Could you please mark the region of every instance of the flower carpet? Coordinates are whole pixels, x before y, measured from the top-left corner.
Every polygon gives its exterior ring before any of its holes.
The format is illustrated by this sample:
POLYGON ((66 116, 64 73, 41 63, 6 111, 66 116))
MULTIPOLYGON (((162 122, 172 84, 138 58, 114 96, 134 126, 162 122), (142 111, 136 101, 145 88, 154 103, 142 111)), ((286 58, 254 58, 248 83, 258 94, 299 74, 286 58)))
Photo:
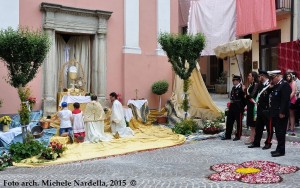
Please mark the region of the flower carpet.
POLYGON ((215 171, 216 173, 209 175, 208 178, 213 181, 238 181, 251 184, 261 184, 278 183, 282 181, 282 177, 279 175, 294 173, 300 169, 296 166, 283 166, 279 164, 268 161, 258 160, 256 161, 247 161, 240 164, 234 163, 230 163, 216 164, 211 166, 211 170, 215 171))

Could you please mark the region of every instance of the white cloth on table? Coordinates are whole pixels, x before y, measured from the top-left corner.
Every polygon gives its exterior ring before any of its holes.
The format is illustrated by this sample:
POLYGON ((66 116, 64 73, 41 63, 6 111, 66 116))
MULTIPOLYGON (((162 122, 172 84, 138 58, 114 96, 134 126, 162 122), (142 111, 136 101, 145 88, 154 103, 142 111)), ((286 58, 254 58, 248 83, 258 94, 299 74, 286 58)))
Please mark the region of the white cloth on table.
POLYGON ((6 143, 7 144, 9 144, 15 139, 13 138, 21 134, 22 134, 22 131, 21 127, 18 127, 10 129, 8 132, 0 132, 0 139, 6 143))
POLYGON ((72 112, 66 108, 64 108, 64 109, 58 112, 58 116, 60 119, 60 128, 67 128, 72 127, 71 120, 72 116, 72 112))
POLYGON ((60 107, 62 103, 63 102, 72 103, 78 102, 79 103, 87 103, 91 102, 91 100, 90 96, 70 96, 64 95, 66 96, 63 96, 59 104, 60 107))
POLYGON ((127 105, 132 104, 139 109, 147 102, 149 101, 145 100, 128 100, 128 101, 127 105))
POLYGON ((102 141, 111 141, 112 137, 110 135, 106 135, 104 132, 104 121, 99 121, 95 122, 85 122, 85 142, 90 142, 94 143, 102 141))
POLYGON ((122 137, 133 136, 134 134, 133 130, 129 127, 126 127, 125 117, 124 115, 124 111, 122 105, 118 100, 114 100, 112 107, 111 121, 111 129, 113 134, 116 134, 118 131, 119 136, 122 137))
POLYGON ((83 113, 81 112, 77 114, 73 114, 73 131, 74 133, 78 133, 85 132, 83 117, 83 113))
POLYGON ((130 108, 124 108, 123 106, 123 108, 125 119, 127 122, 131 122, 129 121, 131 120, 133 116, 132 109, 130 108))

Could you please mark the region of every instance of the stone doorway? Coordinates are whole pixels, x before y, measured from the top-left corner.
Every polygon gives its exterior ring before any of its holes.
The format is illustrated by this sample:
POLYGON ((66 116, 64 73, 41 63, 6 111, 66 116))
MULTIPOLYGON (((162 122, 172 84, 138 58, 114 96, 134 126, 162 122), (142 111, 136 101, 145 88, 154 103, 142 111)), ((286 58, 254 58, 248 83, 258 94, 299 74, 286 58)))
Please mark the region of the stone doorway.
POLYGON ((41 10, 43 13, 43 28, 48 34, 50 36, 52 45, 43 66, 43 109, 44 115, 49 115, 56 112, 57 102, 57 91, 55 90, 57 82, 57 70, 54 69, 53 63, 55 63, 56 50, 55 39, 56 33, 83 34, 93 35, 92 48, 93 54, 92 52, 91 62, 94 66, 91 81, 92 86, 91 91, 102 99, 105 99, 106 91, 106 61, 107 51, 106 46, 107 40, 106 36, 107 30, 107 22, 113 12, 98 10, 92 10, 70 7, 57 4, 43 3, 41 5, 41 10))

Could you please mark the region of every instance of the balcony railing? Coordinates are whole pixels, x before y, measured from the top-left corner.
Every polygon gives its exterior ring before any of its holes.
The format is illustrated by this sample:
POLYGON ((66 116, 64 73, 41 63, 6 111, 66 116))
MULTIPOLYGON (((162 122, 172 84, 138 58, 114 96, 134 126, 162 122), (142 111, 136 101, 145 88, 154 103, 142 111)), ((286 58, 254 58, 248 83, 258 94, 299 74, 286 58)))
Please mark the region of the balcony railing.
POLYGON ((276 8, 277 11, 291 11, 292 5, 292 1, 294 0, 275 0, 276 8))

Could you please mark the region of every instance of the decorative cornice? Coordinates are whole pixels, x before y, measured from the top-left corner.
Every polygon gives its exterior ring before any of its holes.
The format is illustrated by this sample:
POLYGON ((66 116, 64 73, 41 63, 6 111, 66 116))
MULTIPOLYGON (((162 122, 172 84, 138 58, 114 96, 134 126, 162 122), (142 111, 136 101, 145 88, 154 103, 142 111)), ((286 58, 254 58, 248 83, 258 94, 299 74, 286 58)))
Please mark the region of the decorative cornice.
POLYGON ((46 12, 59 12, 67 14, 84 16, 93 17, 101 17, 106 19, 107 20, 109 19, 112 13, 113 12, 108 11, 98 10, 93 10, 78 8, 70 7, 57 4, 47 3, 43 2, 42 4, 41 2, 41 10, 45 11, 46 12))

